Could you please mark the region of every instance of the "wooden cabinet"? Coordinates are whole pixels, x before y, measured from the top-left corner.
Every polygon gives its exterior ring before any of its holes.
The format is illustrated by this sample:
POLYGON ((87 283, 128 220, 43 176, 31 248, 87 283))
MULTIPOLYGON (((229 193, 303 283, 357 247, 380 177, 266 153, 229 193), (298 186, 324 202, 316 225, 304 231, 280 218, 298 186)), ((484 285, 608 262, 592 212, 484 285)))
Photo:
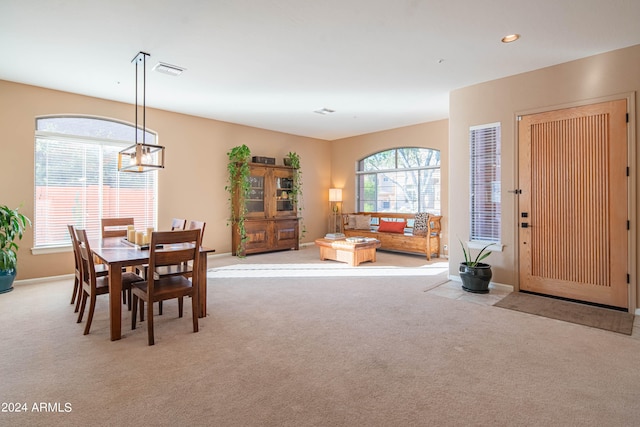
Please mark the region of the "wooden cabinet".
POLYGON ((245 255, 278 250, 299 249, 299 224, 297 216, 297 209, 290 196, 293 189, 293 177, 294 169, 290 167, 258 164, 250 164, 249 193, 245 200, 237 196, 233 201, 233 206, 235 217, 239 216, 242 207, 246 207, 245 220, 245 227, 247 238, 239 248, 240 236, 237 223, 233 223, 232 240, 232 255, 245 255))

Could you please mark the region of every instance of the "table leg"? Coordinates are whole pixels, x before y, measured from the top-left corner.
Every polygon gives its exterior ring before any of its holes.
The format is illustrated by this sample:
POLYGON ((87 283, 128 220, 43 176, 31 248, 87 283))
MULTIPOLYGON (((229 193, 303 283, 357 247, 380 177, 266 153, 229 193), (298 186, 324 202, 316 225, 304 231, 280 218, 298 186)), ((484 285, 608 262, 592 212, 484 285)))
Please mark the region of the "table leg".
POLYGON ((200 313, 199 317, 206 317, 207 290, 207 268, 208 258, 206 253, 201 253, 200 255, 198 277, 197 276, 198 283, 197 283, 199 294, 200 313))
POLYGON ((110 326, 111 340, 113 341, 121 339, 121 313, 122 273, 122 266, 118 264, 109 264, 109 295, 110 317, 110 326))

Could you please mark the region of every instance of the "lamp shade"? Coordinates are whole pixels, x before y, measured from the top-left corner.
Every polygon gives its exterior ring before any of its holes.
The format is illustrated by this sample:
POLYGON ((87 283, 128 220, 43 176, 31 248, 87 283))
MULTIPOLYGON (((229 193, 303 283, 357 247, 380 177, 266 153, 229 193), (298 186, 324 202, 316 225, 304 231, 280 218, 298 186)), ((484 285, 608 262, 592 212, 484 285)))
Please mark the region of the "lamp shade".
POLYGON ((329 201, 332 202, 342 202, 342 189, 335 188, 331 188, 329 191, 329 201))

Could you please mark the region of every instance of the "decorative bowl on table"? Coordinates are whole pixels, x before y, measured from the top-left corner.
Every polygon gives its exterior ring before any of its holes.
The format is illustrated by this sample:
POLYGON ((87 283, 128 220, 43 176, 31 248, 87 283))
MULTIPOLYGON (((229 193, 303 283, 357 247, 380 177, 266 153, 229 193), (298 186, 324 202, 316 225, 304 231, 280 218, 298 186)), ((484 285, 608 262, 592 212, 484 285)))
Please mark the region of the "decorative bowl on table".
POLYGON ((350 237, 346 238, 346 241, 353 243, 362 243, 367 241, 365 237, 359 237, 355 236, 357 237, 350 237))

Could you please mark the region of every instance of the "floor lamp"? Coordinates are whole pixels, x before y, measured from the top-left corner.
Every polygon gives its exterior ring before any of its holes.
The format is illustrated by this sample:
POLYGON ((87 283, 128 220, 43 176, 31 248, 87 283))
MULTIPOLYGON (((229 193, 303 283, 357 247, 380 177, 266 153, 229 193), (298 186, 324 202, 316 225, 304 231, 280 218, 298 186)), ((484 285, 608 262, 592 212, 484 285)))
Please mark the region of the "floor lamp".
POLYGON ((342 233, 342 226, 340 218, 341 205, 342 201, 342 189, 335 188, 331 188, 329 191, 329 199, 331 211, 330 220, 329 233, 342 233))

